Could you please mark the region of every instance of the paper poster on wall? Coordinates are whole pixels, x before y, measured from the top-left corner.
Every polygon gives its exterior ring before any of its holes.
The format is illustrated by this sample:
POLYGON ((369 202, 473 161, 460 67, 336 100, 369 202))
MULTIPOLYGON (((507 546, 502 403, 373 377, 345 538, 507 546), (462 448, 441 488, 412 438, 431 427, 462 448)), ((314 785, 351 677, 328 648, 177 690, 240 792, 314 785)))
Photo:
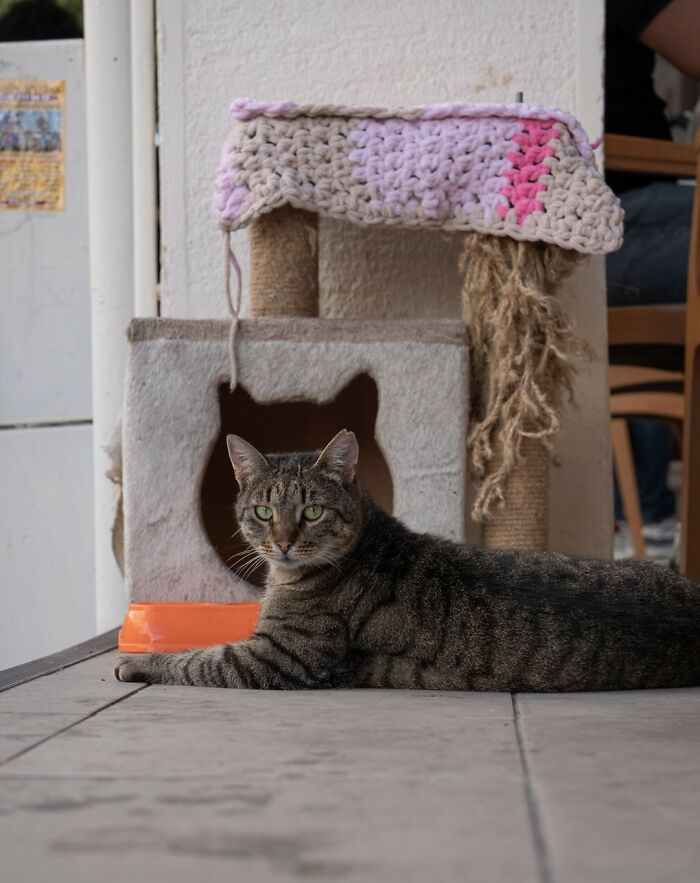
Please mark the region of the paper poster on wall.
POLYGON ((0 79, 0 209, 13 210, 40 210, 59 211, 64 209, 64 100, 65 82, 56 80, 24 80, 0 79))

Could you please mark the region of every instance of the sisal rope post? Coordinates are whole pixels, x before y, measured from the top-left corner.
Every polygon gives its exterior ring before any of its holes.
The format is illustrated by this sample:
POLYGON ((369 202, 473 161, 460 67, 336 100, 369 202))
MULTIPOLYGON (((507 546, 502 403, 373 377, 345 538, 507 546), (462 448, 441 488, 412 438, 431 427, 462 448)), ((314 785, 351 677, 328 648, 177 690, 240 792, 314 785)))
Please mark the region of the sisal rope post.
POLYGON ((550 451, 541 440, 525 438, 521 445, 519 462, 513 467, 503 489, 503 504, 494 515, 483 521, 481 539, 484 545, 490 548, 523 549, 542 551, 547 550, 549 504, 548 500, 550 451))
POLYGON ((570 356, 587 353, 587 348, 574 335, 556 296, 557 289, 578 263, 581 255, 550 244, 524 242, 472 232, 465 236, 465 246, 460 265, 464 275, 463 313, 469 337, 471 376, 470 429, 467 441, 471 471, 478 492, 471 516, 483 524, 483 542, 494 548, 546 549, 548 533, 548 476, 551 439, 559 427, 558 409, 563 393, 573 398, 574 367, 570 356))
POLYGON ((318 214, 285 205, 260 217, 250 226, 249 235, 251 259, 250 295, 252 316, 307 316, 314 317, 319 315, 318 268, 318 214))

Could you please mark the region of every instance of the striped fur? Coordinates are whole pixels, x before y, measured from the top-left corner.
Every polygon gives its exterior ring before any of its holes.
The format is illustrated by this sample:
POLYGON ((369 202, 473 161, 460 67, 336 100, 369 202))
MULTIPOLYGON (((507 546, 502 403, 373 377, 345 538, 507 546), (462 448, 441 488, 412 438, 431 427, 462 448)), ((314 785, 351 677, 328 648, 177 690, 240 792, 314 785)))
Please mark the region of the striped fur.
POLYGON ((114 672, 120 680, 256 689, 301 689, 325 687, 377 687, 519 691, 602 690, 700 685, 700 586, 656 565, 632 561, 612 562, 559 555, 487 550, 414 533, 374 504, 354 480, 357 446, 352 433, 339 433, 322 454, 262 455, 238 438, 229 436, 229 448, 241 489, 236 512, 245 538, 270 566, 266 592, 256 633, 245 642, 176 654, 151 654, 120 659, 114 672), (325 507, 320 520, 308 523, 300 513, 311 503, 325 507), (269 506, 275 514, 269 523, 255 516, 257 504, 269 506))

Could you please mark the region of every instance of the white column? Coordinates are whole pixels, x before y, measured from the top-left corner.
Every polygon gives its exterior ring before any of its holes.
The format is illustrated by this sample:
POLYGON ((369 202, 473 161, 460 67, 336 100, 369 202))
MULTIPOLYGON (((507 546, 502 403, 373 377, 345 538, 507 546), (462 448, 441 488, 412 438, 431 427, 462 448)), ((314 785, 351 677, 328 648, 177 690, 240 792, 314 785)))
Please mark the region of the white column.
POLYGON ((126 330, 133 311, 133 242, 130 47, 129 0, 84 0, 89 203, 92 342, 93 446, 95 478, 96 615, 98 632, 120 624, 126 605, 123 582, 112 551, 112 530, 116 513, 115 487, 106 476, 109 466, 106 447, 112 442, 121 411, 126 355, 126 330))
POLYGON ((134 315, 144 317, 157 315, 157 257, 156 224, 155 82, 154 0, 131 0, 131 75, 133 162, 133 222, 134 244, 134 315))

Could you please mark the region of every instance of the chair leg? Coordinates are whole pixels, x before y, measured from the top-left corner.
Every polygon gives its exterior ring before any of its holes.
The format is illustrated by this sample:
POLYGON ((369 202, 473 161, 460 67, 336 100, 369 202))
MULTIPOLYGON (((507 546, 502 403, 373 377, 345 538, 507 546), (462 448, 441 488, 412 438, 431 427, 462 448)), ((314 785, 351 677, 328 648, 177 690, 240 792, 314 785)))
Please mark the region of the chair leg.
POLYGON ((612 419, 612 446, 614 463, 624 511, 630 530, 635 558, 645 558, 645 546, 642 531, 642 517, 628 426, 627 421, 622 418, 612 419))

